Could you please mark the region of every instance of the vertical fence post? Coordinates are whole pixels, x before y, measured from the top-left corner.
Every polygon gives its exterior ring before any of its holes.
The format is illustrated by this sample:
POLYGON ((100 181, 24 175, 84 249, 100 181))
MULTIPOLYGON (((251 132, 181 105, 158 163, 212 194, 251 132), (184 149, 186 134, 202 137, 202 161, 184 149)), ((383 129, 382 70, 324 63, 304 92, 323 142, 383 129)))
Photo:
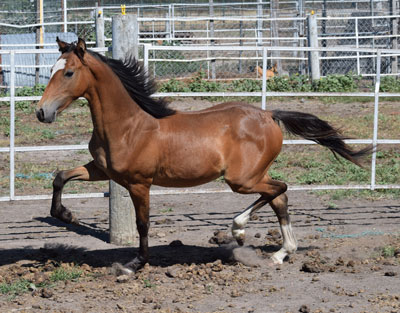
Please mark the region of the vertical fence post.
MULTIPOLYGON (((314 48, 318 48, 318 36, 317 21, 316 16, 313 11, 308 17, 308 35, 309 47, 314 48)), ((318 80, 321 78, 320 77, 319 51, 310 51, 309 54, 309 62, 311 69, 311 74, 312 80, 318 80)))
MULTIPOLYGON (((305 36, 305 24, 303 20, 299 21, 298 20, 299 37, 301 38, 305 36)), ((305 16, 304 11, 304 4, 305 0, 298 0, 299 4, 299 17, 303 18, 305 16)), ((305 75, 306 69, 305 65, 303 64, 306 62, 300 62, 299 67, 299 72, 303 75, 305 75)), ((298 51, 298 57, 303 58, 305 54, 304 55, 304 51, 298 51)), ((300 40, 300 47, 304 47, 304 40, 300 40)))
POLYGON ((104 26, 104 20, 103 9, 98 7, 97 6, 95 14, 96 16, 96 47, 105 47, 105 43, 104 26))
POLYGON ((171 28, 172 38, 175 38, 175 5, 173 4, 171 4, 171 28))
POLYGON ((9 141, 10 147, 10 201, 15 199, 15 142, 15 77, 15 52, 11 50, 10 55, 10 143, 9 141))
POLYGON ((168 27, 169 38, 172 39, 173 39, 172 32, 172 20, 173 16, 172 11, 172 6, 170 3, 168 6, 168 16, 169 20, 168 27))
POLYGON ((67 21, 68 23, 67 18, 67 0, 63 0, 62 11, 63 9, 63 32, 66 33, 67 33, 67 24, 68 26, 67 21))
MULTIPOLYGON (((396 17, 391 19, 392 21, 391 26, 392 40, 391 38, 392 44, 392 49, 397 50, 398 48, 398 37, 397 39, 398 31, 398 17, 396 17)), ((392 69, 392 73, 397 74, 398 72, 398 56, 393 56, 391 59, 392 69)), ((390 15, 396 15, 398 11, 396 7, 396 3, 399 3, 395 0, 391 0, 390 5, 390 15)))
MULTIPOLYGON (((241 74, 243 70, 242 69, 242 57, 243 51, 241 50, 239 51, 239 55, 238 72, 241 74)), ((243 21, 240 21, 239 24, 239 29, 240 29, 239 33, 239 37, 242 38, 243 36, 243 21)), ((240 39, 239 42, 239 46, 243 46, 243 40, 240 39)))
POLYGON ((165 16, 166 20, 165 21, 165 37, 167 40, 167 42, 171 42, 170 37, 170 18, 168 13, 166 13, 165 16))
POLYGON ((262 41, 263 33, 262 28, 263 30, 263 19, 262 21, 263 13, 263 6, 262 1, 264 0, 258 0, 257 9, 257 43, 258 45, 262 45, 262 41))
MULTIPOLYGON (((134 244, 136 240, 136 219, 134 207, 127 191, 121 186, 110 180, 110 203, 109 207, 110 221, 110 243, 121 245, 134 244)), ((131 55, 137 58, 138 56, 138 29, 137 16, 128 14, 129 15, 117 15, 112 18, 112 48, 113 58, 118 59, 123 59, 128 56, 131 55)))
POLYGON ((262 55, 263 59, 262 76, 262 109, 265 110, 266 110, 266 100, 267 82, 267 74, 266 76, 267 70, 267 49, 265 46, 262 51, 263 51, 262 55))
MULTIPOLYGON (((209 6, 210 26, 210 32, 211 42, 211 46, 213 46, 215 45, 214 36, 214 20, 212 19, 214 16, 214 11, 213 0, 209 0, 209 6)), ((216 68, 215 59, 213 59, 214 55, 215 55, 215 51, 211 50, 211 54, 210 54, 212 58, 211 61, 211 77, 214 81, 216 78, 216 68)))
MULTIPOLYGON (((359 22, 358 18, 355 18, 355 26, 356 44, 356 48, 358 49, 359 47, 359 35, 358 22, 359 22)), ((360 75, 360 54, 358 50, 357 52, 357 75, 360 75)))
POLYGON ((381 51, 378 50, 377 54, 376 67, 376 79, 375 83, 374 102, 374 114, 373 137, 373 150, 371 168, 371 190, 374 190, 376 182, 375 183, 376 177, 376 153, 378 134, 378 127, 379 105, 379 95, 380 83, 381 61, 381 51))

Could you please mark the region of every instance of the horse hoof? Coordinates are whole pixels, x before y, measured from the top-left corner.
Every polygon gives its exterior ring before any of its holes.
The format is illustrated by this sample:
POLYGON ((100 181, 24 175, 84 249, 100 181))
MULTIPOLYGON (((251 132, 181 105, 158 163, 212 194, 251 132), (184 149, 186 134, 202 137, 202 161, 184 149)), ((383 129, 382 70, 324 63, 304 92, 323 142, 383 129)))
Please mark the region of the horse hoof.
POLYGON ((144 266, 147 262, 138 257, 137 257, 131 261, 127 263, 123 266, 125 270, 132 272, 135 272, 144 267, 144 266))
POLYGON ((112 268, 113 274, 117 275, 115 276, 126 275, 130 275, 134 273, 131 269, 126 267, 123 265, 119 263, 113 263, 112 268))
POLYGON ((244 238, 236 238, 236 240, 239 246, 244 246, 244 242, 245 242, 244 238))
POLYGON ((80 225, 79 221, 70 210, 66 208, 62 205, 60 210, 53 210, 51 212, 51 216, 52 216, 60 220, 65 223, 69 224, 80 225))

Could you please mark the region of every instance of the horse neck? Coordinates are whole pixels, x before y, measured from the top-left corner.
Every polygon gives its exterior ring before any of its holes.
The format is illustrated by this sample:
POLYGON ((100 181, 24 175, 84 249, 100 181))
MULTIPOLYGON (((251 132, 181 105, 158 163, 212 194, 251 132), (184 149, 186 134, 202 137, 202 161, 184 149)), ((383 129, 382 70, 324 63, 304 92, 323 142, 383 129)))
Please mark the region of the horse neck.
POLYGON ((154 123, 156 120, 142 110, 136 102, 132 99, 119 79, 107 65, 91 56, 89 66, 95 77, 94 82, 89 89, 86 97, 89 103, 95 133, 101 138, 120 138, 122 134, 126 133, 127 129, 133 130, 136 129, 145 123, 154 123))

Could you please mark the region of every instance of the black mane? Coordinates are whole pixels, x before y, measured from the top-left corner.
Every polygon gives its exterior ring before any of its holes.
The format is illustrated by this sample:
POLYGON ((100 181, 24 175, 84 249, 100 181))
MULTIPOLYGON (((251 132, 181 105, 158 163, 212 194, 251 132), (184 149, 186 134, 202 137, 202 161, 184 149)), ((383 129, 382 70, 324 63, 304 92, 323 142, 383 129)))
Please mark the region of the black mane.
POLYGON ((134 57, 129 57, 122 61, 106 57, 96 52, 87 50, 92 55, 99 59, 110 67, 119 78, 133 100, 145 111, 157 119, 165 117, 175 114, 175 110, 168 108, 168 105, 164 99, 157 99, 150 97, 156 90, 156 85, 154 79, 149 77, 146 71, 134 57))

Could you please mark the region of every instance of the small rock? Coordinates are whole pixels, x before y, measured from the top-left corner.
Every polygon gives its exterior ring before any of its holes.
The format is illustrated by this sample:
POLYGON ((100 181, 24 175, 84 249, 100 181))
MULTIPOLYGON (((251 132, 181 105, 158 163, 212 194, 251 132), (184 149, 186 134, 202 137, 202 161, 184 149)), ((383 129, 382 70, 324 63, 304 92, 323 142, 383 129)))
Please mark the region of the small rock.
POLYGON ((313 282, 319 281, 321 279, 317 276, 314 276, 312 279, 313 282))
POLYGON ((166 237, 166 234, 163 232, 159 232, 155 235, 159 238, 163 238, 166 237))
POLYGON ((279 231, 280 230, 274 229, 270 230, 268 230, 267 236, 269 236, 273 238, 273 239, 277 239, 281 238, 281 235, 279 231))
POLYGON ((174 247, 180 247, 184 245, 180 240, 176 240, 172 241, 169 245, 169 246, 174 247))
POLYGON ((256 238, 261 238, 261 234, 259 233, 257 233, 253 236, 256 238))
POLYGON ((87 264, 85 263, 80 266, 80 268, 84 271, 89 272, 91 271, 91 267, 87 264))
POLYGON ((354 267, 355 266, 355 262, 353 260, 349 260, 347 264, 347 267, 354 267))
POLYGON ((167 277, 173 278, 177 277, 179 272, 179 269, 175 267, 168 267, 165 273, 167 277))
POLYGON ((392 271, 388 271, 390 272, 386 272, 385 271, 384 276, 394 277, 392 276, 397 276, 397 273, 392 271))
POLYGON ((242 292, 241 294, 238 290, 233 290, 230 295, 232 295, 230 296, 234 298, 242 296, 242 292))
POLYGON ((254 214, 250 216, 250 220, 253 221, 259 220, 259 216, 256 214, 254 214))
POLYGON ((41 297, 46 298, 51 298, 53 296, 53 292, 50 290, 46 288, 43 288, 41 291, 41 297))
POLYGON ((155 224, 158 225, 170 225, 175 223, 174 221, 168 218, 166 218, 159 220, 155 221, 155 224))
POLYGON ((322 270, 320 266, 318 264, 310 262, 304 262, 300 270, 301 271, 309 273, 318 273, 322 272, 322 270))
POLYGON ((221 261, 222 260, 218 260, 214 262, 212 266, 212 271, 217 272, 218 272, 222 271, 224 266, 223 265, 221 261))
POLYGON ((148 304, 149 303, 153 303, 153 298, 149 296, 146 296, 144 297, 142 302, 148 304))
POLYGON ((306 305, 301 305, 300 309, 299 307, 299 312, 304 313, 310 313, 310 310, 308 306, 306 305))
POLYGON ((124 274, 126 275, 121 275, 116 278, 116 281, 119 283, 125 283, 129 281, 129 275, 124 274))
POLYGON ((116 304, 116 305, 118 309, 123 310, 125 310, 125 307, 119 303, 116 304))
POLYGON ((45 274, 41 272, 36 272, 34 275, 33 279, 33 283, 37 285, 42 283, 46 281, 47 279, 48 281, 48 276, 45 274))

